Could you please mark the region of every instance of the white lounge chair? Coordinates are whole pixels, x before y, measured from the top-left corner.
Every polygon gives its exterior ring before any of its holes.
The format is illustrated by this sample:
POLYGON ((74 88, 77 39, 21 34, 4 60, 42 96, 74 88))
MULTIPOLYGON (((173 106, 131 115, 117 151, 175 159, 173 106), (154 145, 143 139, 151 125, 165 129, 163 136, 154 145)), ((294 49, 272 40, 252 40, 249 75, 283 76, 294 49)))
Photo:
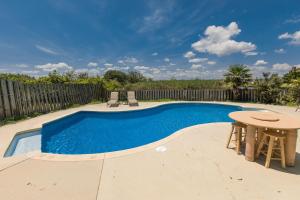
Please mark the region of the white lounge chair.
POLYGON ((117 107, 119 104, 118 99, 119 93, 117 92, 111 92, 110 100, 107 102, 107 106, 112 107, 117 107))
POLYGON ((129 106, 138 106, 139 105, 138 102, 135 97, 135 92, 133 91, 128 91, 127 93, 127 97, 129 106))

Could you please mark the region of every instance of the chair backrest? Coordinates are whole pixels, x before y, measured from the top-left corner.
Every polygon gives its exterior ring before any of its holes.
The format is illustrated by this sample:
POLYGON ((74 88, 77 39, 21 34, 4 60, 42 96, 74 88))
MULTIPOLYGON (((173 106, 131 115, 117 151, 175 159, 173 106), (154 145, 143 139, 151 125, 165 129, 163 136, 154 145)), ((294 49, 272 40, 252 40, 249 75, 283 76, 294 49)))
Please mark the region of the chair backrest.
POLYGON ((128 91, 127 94, 127 98, 130 99, 135 99, 135 92, 133 91, 128 91))
POLYGON ((118 92, 111 92, 111 95, 110 100, 118 100, 118 92))

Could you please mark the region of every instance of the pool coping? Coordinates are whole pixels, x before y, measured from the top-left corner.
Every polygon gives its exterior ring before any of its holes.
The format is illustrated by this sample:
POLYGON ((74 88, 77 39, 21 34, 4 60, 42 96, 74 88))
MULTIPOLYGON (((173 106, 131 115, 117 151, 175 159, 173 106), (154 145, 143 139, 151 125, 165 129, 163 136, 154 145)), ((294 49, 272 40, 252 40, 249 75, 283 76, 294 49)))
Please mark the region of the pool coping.
MULTIPOLYGON (((140 146, 128 149, 110 152, 90 154, 75 154, 77 155, 59 154, 46 153, 39 151, 34 151, 24 154, 17 156, 24 156, 28 158, 41 160, 54 161, 76 161, 95 160, 112 158, 129 155, 135 153, 142 152, 147 150, 156 148, 161 146, 184 134, 185 130, 192 128, 195 126, 202 126, 215 124, 222 123, 229 123, 227 122, 214 122, 212 123, 198 124, 180 129, 166 137, 157 141, 140 146)), ((247 108, 247 106, 238 103, 232 102, 215 102, 195 101, 191 102, 187 101, 174 101, 170 102, 152 102, 156 104, 144 107, 138 106, 140 107, 134 107, 134 109, 119 110, 91 111, 94 112, 123 112, 144 110, 153 108, 168 104, 176 104, 180 103, 181 104, 185 103, 190 104, 200 104, 198 103, 207 104, 217 104, 222 105, 235 106, 243 108, 247 108)), ((24 130, 15 132, 9 142, 6 146, 6 148, 0 148, 0 153, 1 153, 2 159, 7 159, 10 157, 4 157, 5 153, 9 147, 14 137, 21 134, 32 131, 35 131, 42 128, 43 125, 60 119, 74 114, 80 112, 88 112, 92 110, 85 110, 83 107, 82 109, 69 112, 70 113, 60 115, 49 120, 45 120, 41 125, 41 126, 37 128, 29 129, 24 130), (1 152, 2 149, 4 149, 4 152, 1 152)))

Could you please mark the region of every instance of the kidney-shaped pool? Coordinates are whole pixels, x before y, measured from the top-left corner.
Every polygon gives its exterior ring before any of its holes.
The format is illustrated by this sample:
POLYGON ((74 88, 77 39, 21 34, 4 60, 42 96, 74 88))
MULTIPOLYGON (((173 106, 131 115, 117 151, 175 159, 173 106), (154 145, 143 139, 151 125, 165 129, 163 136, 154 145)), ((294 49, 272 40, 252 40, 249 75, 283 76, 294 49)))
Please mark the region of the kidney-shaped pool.
POLYGON ((142 110, 117 112, 89 112, 85 111, 79 112, 43 125, 41 132, 42 138, 41 148, 42 152, 61 154, 90 154, 117 151, 136 147, 157 141, 170 135, 180 129, 194 125, 215 122, 230 122, 228 115, 230 112, 242 110, 242 107, 217 104, 193 103, 172 103, 142 110))

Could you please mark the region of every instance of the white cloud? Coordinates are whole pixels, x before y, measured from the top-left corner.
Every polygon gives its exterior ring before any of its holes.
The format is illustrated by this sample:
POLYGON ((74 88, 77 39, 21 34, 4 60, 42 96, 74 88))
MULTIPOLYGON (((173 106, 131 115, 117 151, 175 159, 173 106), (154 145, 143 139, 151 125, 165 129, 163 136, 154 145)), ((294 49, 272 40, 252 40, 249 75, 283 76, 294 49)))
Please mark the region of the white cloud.
POLYGON ((140 72, 145 76, 148 77, 153 78, 159 74, 160 74, 162 69, 156 68, 158 67, 153 67, 139 66, 135 66, 134 69, 140 72))
POLYGON ((276 71, 287 71, 291 69, 292 67, 292 66, 286 63, 275 63, 277 64, 273 64, 272 69, 276 71))
POLYGON ((145 1, 144 5, 149 9, 145 10, 146 15, 141 19, 139 19, 135 22, 135 28, 139 33, 152 32, 157 30, 164 26, 170 19, 170 17, 175 13, 173 12, 176 2, 177 1, 171 0, 167 0, 165 1, 161 1, 157 3, 153 1, 145 1), (138 27, 136 27, 137 24, 138 27))
POLYGON ((274 52, 279 54, 283 54, 287 52, 282 48, 278 49, 275 49, 274 52))
POLYGON ((252 52, 256 49, 256 45, 250 42, 243 42, 245 41, 238 42, 234 40, 230 39, 234 36, 238 35, 241 31, 238 27, 237 23, 236 22, 232 22, 226 27, 220 26, 216 26, 212 25, 207 27, 204 33, 205 37, 204 37, 198 41, 192 44, 192 48, 199 52, 206 53, 214 54, 220 56, 229 55, 235 53, 241 53, 246 54, 250 52, 252 52))
POLYGON ((196 54, 191 51, 189 51, 185 53, 184 56, 186 58, 190 59, 194 57, 195 55, 196 54))
POLYGON ((296 24, 296 23, 300 23, 300 16, 293 16, 295 17, 286 20, 285 23, 296 24))
POLYGON ((214 61, 208 61, 207 64, 211 65, 215 65, 217 63, 214 61))
POLYGON ((125 55, 124 59, 123 59, 116 61, 120 64, 124 64, 122 65, 129 64, 135 64, 139 62, 137 58, 133 57, 126 57, 125 55))
POLYGON ((154 74, 158 74, 162 71, 158 68, 150 68, 150 71, 154 74))
POLYGON ((3 69, 1 65, 0 69, 0 73, 1 72, 7 73, 9 70, 10 69, 4 68, 3 69))
POLYGON ((192 58, 194 59, 190 59, 189 62, 192 63, 199 63, 204 62, 208 60, 208 58, 192 58))
POLYGON ((181 79, 219 79, 223 78, 223 74, 225 73, 225 70, 221 69, 215 70, 204 70, 204 68, 194 66, 195 68, 196 69, 188 68, 190 69, 179 68, 171 70, 164 71, 163 73, 153 74, 152 73, 152 78, 157 79, 168 79, 172 78, 181 79))
POLYGON ((98 69, 92 68, 94 69, 89 69, 88 73, 91 75, 99 75, 100 74, 100 70, 98 69))
POLYGON ((265 65, 269 63, 263 60, 257 60, 254 65, 256 66, 265 65))
POLYGON ((247 56, 254 56, 258 55, 258 52, 252 51, 253 52, 249 52, 243 53, 247 56))
POLYGON ((170 59, 168 58, 164 58, 165 63, 166 62, 170 62, 170 59))
POLYGON ((171 66, 175 66, 177 64, 173 63, 168 64, 171 66))
POLYGON ((149 69, 149 67, 141 66, 135 66, 134 69, 137 70, 145 70, 149 69))
POLYGON ((143 33, 143 32, 152 31, 155 29, 157 29, 166 21, 166 17, 162 9, 156 9, 151 15, 144 17, 142 26, 139 28, 138 32, 143 33))
POLYGON ((105 69, 101 69, 106 72, 106 71, 111 70, 115 70, 126 71, 130 69, 130 67, 128 66, 113 66, 113 64, 107 63, 103 64, 105 65, 105 69))
POLYGON ((40 72, 37 70, 25 70, 20 72, 23 74, 32 75, 36 75, 40 72))
POLYGON ((289 43, 289 44, 294 45, 300 45, 300 30, 292 34, 290 34, 287 32, 278 36, 278 39, 286 39, 290 40, 289 43))
POLYGON ((49 72, 55 70, 60 70, 62 71, 69 70, 73 69, 73 67, 63 62, 59 62, 61 63, 49 63, 42 65, 36 65, 35 67, 36 69, 40 69, 44 71, 49 72))
POLYGON ((35 45, 36 48, 41 51, 48 54, 54 55, 58 55, 58 53, 50 49, 39 45, 35 45))
POLYGON ((16 64, 15 66, 19 68, 28 68, 30 66, 26 64, 16 64))
POLYGON ((265 72, 271 71, 271 69, 266 67, 267 66, 257 66, 253 65, 255 66, 249 66, 249 67, 251 70, 252 75, 253 73, 253 77, 257 77, 261 78, 262 77, 262 73, 265 72))
POLYGON ((114 65, 110 63, 105 63, 104 66, 108 68, 108 67, 112 67, 114 65))
POLYGON ((158 54, 159 53, 156 52, 152 53, 152 56, 157 56, 158 54))
POLYGON ((191 69, 197 69, 202 68, 202 65, 200 64, 193 64, 191 67, 191 69))
POLYGON ((100 74, 100 70, 98 69, 92 68, 94 69, 80 68, 78 69, 76 69, 75 72, 78 73, 88 73, 89 76, 96 76, 100 74))
POLYGON ((88 69, 86 68, 78 68, 80 69, 76 69, 75 72, 76 73, 87 73, 88 71, 88 69))
POLYGON ((89 62, 87 66, 90 67, 97 67, 98 65, 98 63, 94 62, 89 62))
POLYGON ((125 58, 124 62, 129 63, 134 63, 132 64, 138 63, 138 59, 134 57, 125 57, 125 58))

